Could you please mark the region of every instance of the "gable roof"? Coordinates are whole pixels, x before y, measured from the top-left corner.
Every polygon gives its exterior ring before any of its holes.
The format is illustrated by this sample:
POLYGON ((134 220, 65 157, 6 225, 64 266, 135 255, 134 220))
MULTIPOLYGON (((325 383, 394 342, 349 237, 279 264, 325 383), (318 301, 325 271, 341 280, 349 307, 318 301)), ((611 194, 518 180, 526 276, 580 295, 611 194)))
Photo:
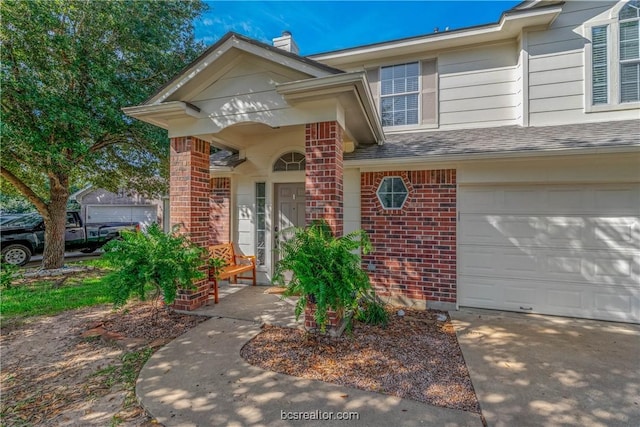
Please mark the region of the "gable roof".
POLYGON ((556 152, 564 150, 570 151, 619 148, 635 150, 640 148, 640 120, 629 120, 592 123, 587 123, 538 127, 525 127, 515 126, 437 131, 388 135, 384 145, 363 147, 344 155, 344 161, 364 162, 385 159, 396 159, 406 161, 440 160, 445 158, 480 157, 488 157, 506 155, 521 156, 538 154, 548 151, 556 152))
POLYGON ((344 71, 327 65, 309 58, 301 56, 250 38, 232 31, 227 33, 215 43, 208 48, 199 56, 189 64, 182 69, 177 75, 163 85, 142 104, 147 105, 163 101, 162 94, 179 82, 181 82, 180 87, 188 81, 195 77, 206 65, 207 59, 211 56, 216 54, 221 55, 218 51, 222 49, 227 50, 231 47, 225 48, 225 44, 230 47, 229 41, 234 41, 258 47, 278 56, 284 57, 323 71, 326 74, 338 74, 344 71))

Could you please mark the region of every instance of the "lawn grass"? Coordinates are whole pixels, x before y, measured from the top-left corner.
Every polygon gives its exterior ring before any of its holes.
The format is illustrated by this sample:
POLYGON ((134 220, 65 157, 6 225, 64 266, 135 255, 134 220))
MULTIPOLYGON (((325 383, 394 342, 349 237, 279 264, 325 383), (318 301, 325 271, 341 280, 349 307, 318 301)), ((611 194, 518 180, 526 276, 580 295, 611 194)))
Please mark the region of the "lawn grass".
POLYGON ((27 317, 41 315, 53 315, 64 311, 102 304, 111 302, 109 295, 109 282, 106 277, 107 271, 92 271, 76 277, 72 276, 62 283, 58 285, 55 280, 45 280, 19 284, 3 290, 0 296, 0 314, 3 320, 19 317, 27 317))

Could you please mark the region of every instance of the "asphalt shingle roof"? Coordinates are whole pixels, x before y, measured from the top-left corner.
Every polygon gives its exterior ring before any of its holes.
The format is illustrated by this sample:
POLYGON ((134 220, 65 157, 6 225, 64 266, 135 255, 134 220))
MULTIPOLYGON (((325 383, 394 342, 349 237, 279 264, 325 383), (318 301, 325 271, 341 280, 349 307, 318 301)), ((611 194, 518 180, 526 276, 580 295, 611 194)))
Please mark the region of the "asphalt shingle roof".
POLYGON ((358 148, 354 152, 345 154, 344 160, 359 160, 393 158, 427 157, 476 154, 522 152, 569 149, 576 149, 624 146, 640 146, 640 120, 590 123, 537 127, 523 127, 517 126, 441 131, 422 132, 387 135, 385 144, 358 148))
MULTIPOLYGON (((640 146, 640 120, 619 121, 536 127, 524 127, 516 126, 407 133, 388 135, 385 144, 360 147, 351 153, 345 153, 344 160, 369 160, 391 158, 403 158, 422 157, 432 159, 438 156, 509 153, 591 148, 640 146)), ((210 163, 212 167, 234 167, 246 160, 239 158, 238 153, 222 150, 210 155, 210 163)))

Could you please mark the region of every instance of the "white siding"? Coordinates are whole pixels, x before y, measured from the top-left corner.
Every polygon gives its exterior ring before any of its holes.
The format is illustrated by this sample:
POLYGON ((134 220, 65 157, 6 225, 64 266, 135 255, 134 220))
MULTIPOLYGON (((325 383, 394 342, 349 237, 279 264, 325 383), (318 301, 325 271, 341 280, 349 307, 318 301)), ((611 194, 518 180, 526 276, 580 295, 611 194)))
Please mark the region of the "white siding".
POLYGON ((530 125, 537 126, 583 122, 638 118, 638 110, 614 111, 585 113, 585 102, 591 102, 585 99, 585 48, 587 41, 584 24, 608 18, 609 12, 616 2, 570 1, 563 4, 563 11, 548 30, 531 31, 527 34, 529 61, 529 103, 530 125))
POLYGON ((226 128, 242 122, 252 122, 261 123, 271 126, 288 126, 321 121, 336 120, 335 103, 329 109, 327 104, 317 103, 315 111, 309 108, 300 109, 290 105, 276 92, 276 84, 310 78, 306 74, 292 70, 278 64, 244 55, 229 70, 204 88, 190 101, 203 111, 199 118, 189 118, 169 119, 169 137, 218 133, 226 128))
POLYGON ((345 234, 351 232, 361 229, 360 190, 360 173, 359 169, 345 169, 343 181, 344 203, 343 207, 344 211, 344 230, 345 234))
POLYGON ((449 129, 460 127, 469 127, 511 125, 516 124, 518 117, 517 77, 518 73, 517 61, 519 53, 515 43, 504 43, 484 47, 441 53, 438 57, 438 69, 440 80, 440 128, 449 129))

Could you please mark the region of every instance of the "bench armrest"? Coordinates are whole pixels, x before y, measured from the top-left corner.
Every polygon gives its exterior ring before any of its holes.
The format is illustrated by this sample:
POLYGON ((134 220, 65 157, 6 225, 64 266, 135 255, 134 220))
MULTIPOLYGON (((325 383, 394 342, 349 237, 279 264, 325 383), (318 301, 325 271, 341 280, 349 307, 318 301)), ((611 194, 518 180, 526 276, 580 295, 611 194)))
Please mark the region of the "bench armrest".
POLYGON ((238 259, 245 259, 250 260, 251 264, 255 266, 256 264, 256 256, 252 255, 235 255, 235 258, 238 259))

